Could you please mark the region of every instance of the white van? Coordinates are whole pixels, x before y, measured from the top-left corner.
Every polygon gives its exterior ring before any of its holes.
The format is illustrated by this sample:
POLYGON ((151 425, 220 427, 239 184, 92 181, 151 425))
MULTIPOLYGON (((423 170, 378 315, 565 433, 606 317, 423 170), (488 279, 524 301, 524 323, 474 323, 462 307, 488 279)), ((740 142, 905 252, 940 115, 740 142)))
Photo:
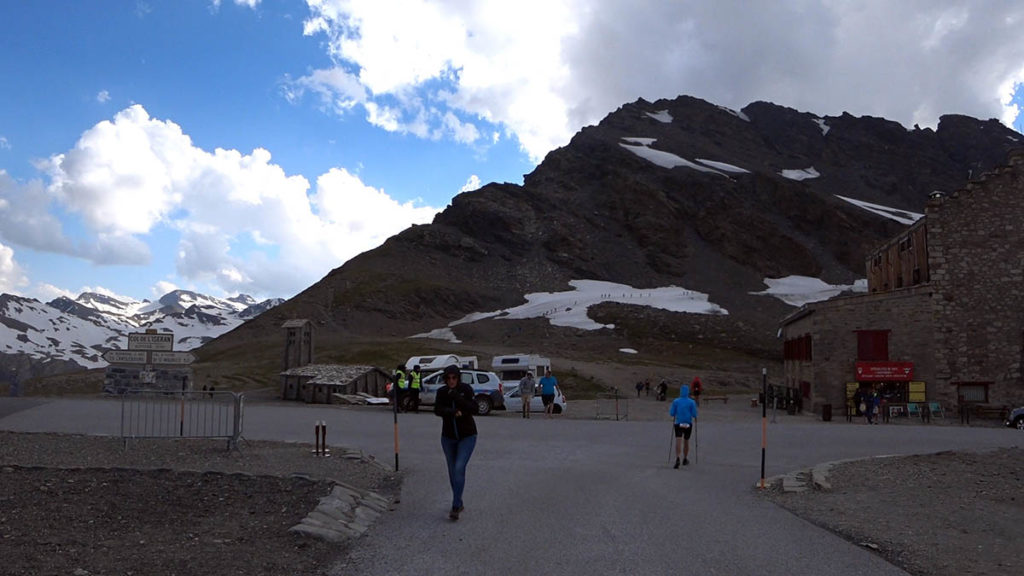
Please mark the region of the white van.
POLYGON ((441 370, 449 365, 453 365, 457 366, 461 369, 476 369, 478 364, 476 356, 461 356, 450 354, 440 354, 442 355, 420 356, 414 356, 409 358, 405 365, 406 371, 412 370, 414 366, 419 365, 422 374, 426 374, 437 370, 441 370))
POLYGON ((532 372, 537 380, 543 376, 546 369, 550 369, 550 359, 539 355, 518 353, 493 357, 491 368, 493 372, 497 373, 502 382, 504 388, 508 390, 512 387, 517 387, 520 380, 525 376, 527 371, 532 372))

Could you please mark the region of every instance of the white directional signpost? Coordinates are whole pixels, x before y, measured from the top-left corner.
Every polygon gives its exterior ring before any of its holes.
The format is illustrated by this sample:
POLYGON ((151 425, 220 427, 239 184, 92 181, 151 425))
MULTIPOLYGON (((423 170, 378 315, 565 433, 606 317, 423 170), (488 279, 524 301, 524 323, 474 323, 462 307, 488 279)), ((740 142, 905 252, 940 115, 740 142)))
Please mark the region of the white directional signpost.
POLYGON ((149 332, 145 333, 129 333, 128 338, 128 350, 109 350, 103 353, 103 359, 112 364, 147 364, 147 371, 151 370, 151 365, 159 365, 180 366, 189 365, 195 361, 195 357, 191 352, 183 351, 173 351, 174 333, 164 333, 149 332))
POLYGON ((150 352, 152 364, 163 365, 187 365, 195 361, 195 357, 191 352, 183 351, 169 351, 165 352, 159 351, 150 352))
MULTIPOLYGON (((164 367, 160 372, 159 380, 168 378, 167 372, 180 374, 182 381, 182 388, 184 392, 189 373, 181 370, 189 370, 189 366, 197 359, 192 353, 187 351, 173 351, 174 335, 168 332, 157 332, 155 330, 142 333, 128 333, 128 350, 108 350, 103 353, 102 358, 112 365, 119 365, 123 369, 115 372, 123 374, 137 374, 138 382, 147 385, 158 384, 158 371, 153 367, 164 367)), ((118 378, 118 376, 111 376, 107 378, 118 378)), ((170 376, 176 379, 179 376, 170 376)))
POLYGON ((169 351, 173 350, 173 333, 130 333, 128 336, 128 350, 134 350, 157 351, 169 351))
POLYGON ((147 352, 142 350, 107 350, 102 356, 104 360, 111 364, 147 364, 147 352))

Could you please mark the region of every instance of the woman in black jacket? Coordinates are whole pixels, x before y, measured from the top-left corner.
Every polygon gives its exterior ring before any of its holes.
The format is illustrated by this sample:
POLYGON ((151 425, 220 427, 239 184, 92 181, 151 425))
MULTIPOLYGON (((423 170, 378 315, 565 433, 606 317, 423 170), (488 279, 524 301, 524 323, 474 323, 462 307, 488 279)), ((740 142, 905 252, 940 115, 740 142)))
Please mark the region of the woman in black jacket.
POLYGON ((475 447, 477 436, 477 431, 473 415, 476 410, 473 387, 460 381, 461 371, 457 366, 447 366, 443 375, 445 385, 436 392, 434 407, 434 413, 442 419, 442 432, 441 443, 445 455, 453 497, 449 519, 457 520, 464 507, 462 497, 465 484, 466 467, 475 447))

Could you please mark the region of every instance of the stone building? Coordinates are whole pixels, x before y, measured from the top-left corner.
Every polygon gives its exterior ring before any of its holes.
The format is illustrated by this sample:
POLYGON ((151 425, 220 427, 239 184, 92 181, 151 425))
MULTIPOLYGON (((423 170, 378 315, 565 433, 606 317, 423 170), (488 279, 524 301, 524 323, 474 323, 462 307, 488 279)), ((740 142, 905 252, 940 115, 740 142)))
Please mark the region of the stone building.
POLYGON ((387 398, 386 387, 391 378, 390 374, 376 367, 318 364, 309 364, 299 367, 291 368, 281 373, 281 395, 283 400, 301 400, 307 403, 322 403, 329 404, 336 403, 335 394, 350 395, 361 393, 380 398, 387 398))
POLYGON ((868 293, 805 305, 782 321, 785 385, 800 388, 807 406, 822 414, 824 404, 843 409, 857 389, 876 388, 891 406, 927 401, 937 402, 947 410, 964 403, 999 406, 1024 404, 1024 381, 1021 370, 1024 359, 1024 149, 1009 153, 1006 165, 985 174, 952 194, 933 193, 926 205, 925 216, 867 257, 868 293))

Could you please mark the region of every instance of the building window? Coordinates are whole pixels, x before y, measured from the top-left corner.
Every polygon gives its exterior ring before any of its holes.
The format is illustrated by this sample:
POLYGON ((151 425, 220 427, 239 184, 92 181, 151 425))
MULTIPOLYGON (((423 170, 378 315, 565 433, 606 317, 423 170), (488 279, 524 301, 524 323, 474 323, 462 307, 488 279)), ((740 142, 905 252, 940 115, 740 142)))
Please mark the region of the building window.
POLYGON ((858 352, 857 359, 860 361, 885 361, 889 360, 888 351, 888 340, 889 330, 856 330, 858 345, 858 352))
POLYGON ((990 382, 956 382, 957 388, 958 399, 963 402, 972 403, 988 403, 988 390, 990 382))
POLYGON ((812 343, 810 333, 805 335, 784 341, 784 360, 801 361, 812 361, 812 343))

